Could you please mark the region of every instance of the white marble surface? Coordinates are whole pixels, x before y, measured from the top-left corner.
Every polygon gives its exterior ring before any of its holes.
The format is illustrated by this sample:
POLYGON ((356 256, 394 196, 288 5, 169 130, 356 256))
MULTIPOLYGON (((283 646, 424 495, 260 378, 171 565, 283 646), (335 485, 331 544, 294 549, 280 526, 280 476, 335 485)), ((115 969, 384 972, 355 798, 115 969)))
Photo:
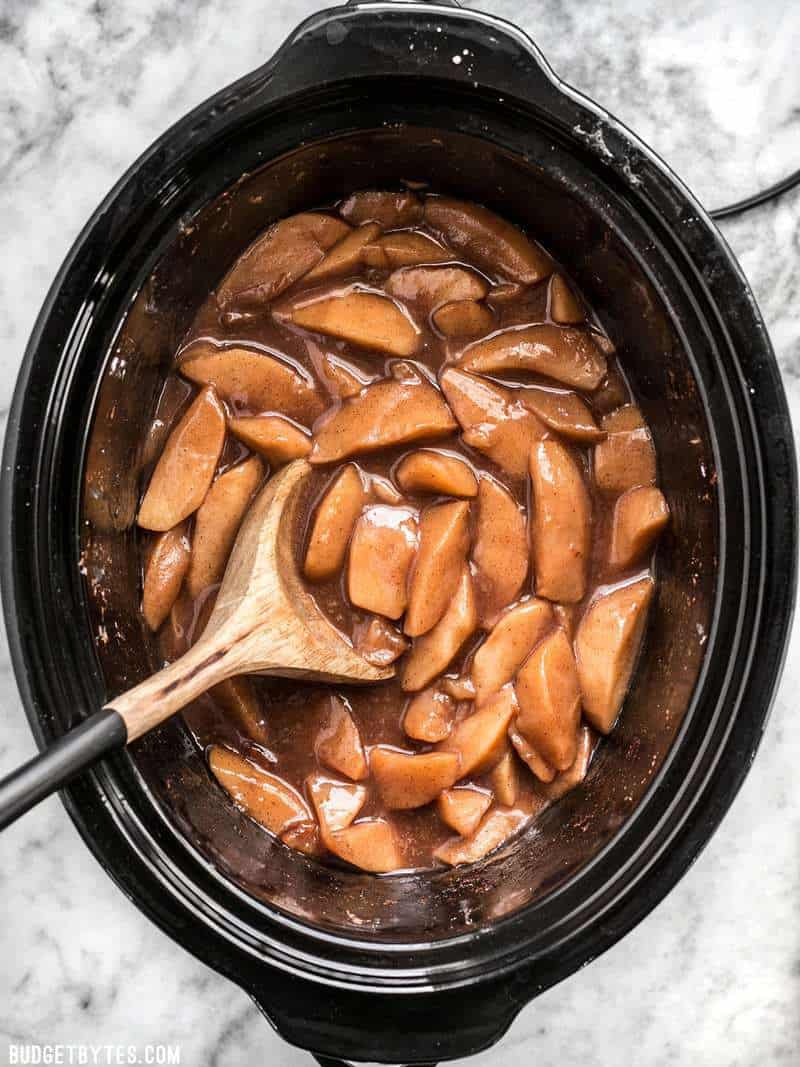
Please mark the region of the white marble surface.
MULTIPOLYGON (((800 1063, 800 791, 797 787, 800 729, 795 697, 800 685, 800 642, 795 638, 772 720, 755 766, 724 824, 692 870, 653 915, 605 956, 526 1008, 499 1047, 473 1062, 500 1067, 529 1063, 613 1067, 620 1064, 745 1067, 800 1063)), ((51 278, 87 215, 125 167, 172 121, 219 87, 263 61, 302 16, 321 6, 313 0, 207 0, 191 4, 168 0, 0 0, 0 412, 7 409, 23 347, 51 278)), ((251 1063, 304 1064, 308 1057, 282 1044, 243 994, 170 942, 112 885, 85 849, 55 798, 0 837, 2 912, 0 987, 0 1062, 10 1041, 121 1043, 181 1042, 184 1065, 242 1067, 251 1063)), ((605 104, 662 154, 710 206, 728 202, 798 167, 800 154, 800 4, 790 0, 686 0, 668 5, 659 0, 483 0, 483 7, 516 21, 534 35, 561 75, 605 104)), ((800 422, 800 195, 795 192, 776 205, 723 227, 755 289, 772 334, 798 426, 800 422)), ((0 770, 9 769, 34 751, 5 650, 0 653, 0 770)))

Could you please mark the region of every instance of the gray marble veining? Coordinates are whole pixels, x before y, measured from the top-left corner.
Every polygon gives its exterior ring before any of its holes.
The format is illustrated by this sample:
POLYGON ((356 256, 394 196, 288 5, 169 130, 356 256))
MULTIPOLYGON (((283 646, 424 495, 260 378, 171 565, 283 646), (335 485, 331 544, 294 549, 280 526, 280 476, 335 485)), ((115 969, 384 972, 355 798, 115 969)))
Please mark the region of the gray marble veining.
MULTIPOLYGON (((800 687, 800 642, 795 635, 773 717, 751 774, 719 832, 681 884, 636 930, 602 958, 525 1009, 498 1048, 475 1059, 475 1066, 512 1067, 531 1062, 592 1067, 626 1064, 746 1067, 800 1063, 800 794, 796 786, 800 736, 794 696, 800 687)), ((309 0, 231 0, 190 4, 171 0, 0 0, 0 415, 5 416, 24 344, 51 279, 83 222, 118 176, 163 129, 210 93, 263 61, 302 17, 323 5, 309 0)), ((281 1043, 242 992, 195 961, 152 926, 105 876, 82 844, 58 801, 51 799, 0 838, 0 885, 4 917, 0 977, 0 1060, 9 1041, 120 1043, 181 1042, 184 1064, 241 1067, 255 1063, 308 1064, 309 1058, 281 1043)), ((738 198, 800 165, 800 5, 787 0, 689 0, 668 6, 654 0, 540 0, 483 0, 483 7, 520 24, 535 38, 561 76, 601 102, 644 137, 711 207, 738 198)), ((800 422, 800 194, 722 226, 756 292, 771 331, 797 426, 800 422)), ((9 769, 34 751, 3 645, 0 649, 0 770, 9 769)))

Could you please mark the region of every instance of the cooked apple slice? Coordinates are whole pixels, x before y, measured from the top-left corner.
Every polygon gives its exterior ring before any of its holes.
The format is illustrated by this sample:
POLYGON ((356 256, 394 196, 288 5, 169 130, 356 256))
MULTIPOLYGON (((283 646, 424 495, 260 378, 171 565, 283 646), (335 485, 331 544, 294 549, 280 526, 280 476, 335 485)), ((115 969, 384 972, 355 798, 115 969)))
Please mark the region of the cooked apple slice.
POLYGON ((407 736, 415 740, 428 743, 434 743, 444 740, 449 734, 452 728, 455 711, 454 700, 447 694, 434 687, 430 687, 418 693, 409 700, 403 719, 403 728, 407 736))
POLYGON ((474 300, 458 300, 440 306, 433 314, 432 319, 437 330, 446 338, 463 338, 483 336, 492 329, 494 318, 489 307, 474 300))
POLYGON ((531 326, 511 327, 495 333, 488 338, 473 343, 466 347, 457 361, 463 369, 481 373, 524 371, 540 374, 575 388, 591 391, 598 387, 606 374, 606 358, 594 342, 589 331, 546 324, 539 324, 531 326))
POLYGON ((575 658, 569 641, 561 629, 555 629, 537 645, 518 673, 514 686, 520 710, 516 723, 517 729, 546 761, 558 770, 564 770, 572 764, 576 754, 577 734, 580 719, 581 695, 575 658))
POLYGON ((316 283, 349 273, 357 273, 360 268, 362 252, 365 246, 379 236, 381 229, 377 223, 366 223, 352 230, 344 236, 330 249, 322 260, 304 276, 304 283, 312 282, 316 283))
POLYGON ((575 604, 566 604, 553 603, 552 608, 554 617, 558 626, 563 629, 568 638, 572 640, 575 628, 577 608, 575 604))
POLYGON ((138 514, 138 525, 145 529, 162 532, 172 529, 195 511, 202 503, 211 485, 225 438, 225 413, 213 388, 206 388, 196 398, 170 435, 152 475, 138 514))
POLYGON ((538 418, 516 398, 513 391, 472 374, 450 367, 441 375, 441 386, 449 404, 464 432, 462 436, 465 443, 486 455, 501 468, 513 476, 521 478, 526 475, 531 445, 544 434, 544 427, 538 418))
POLYGON ((385 289, 387 293, 405 302, 412 302, 427 314, 442 305, 455 301, 474 301, 484 299, 489 287, 485 279, 470 269, 455 265, 432 265, 400 268, 394 271, 385 282, 385 289))
POLYGON ((413 509, 376 505, 364 511, 356 522, 350 543, 348 570, 348 595, 352 604, 372 613, 398 619, 406 609, 408 574, 417 548, 418 534, 417 514, 413 509))
POLYGON ((311 449, 310 433, 281 415, 260 415, 258 416, 232 417, 228 422, 231 431, 251 449, 266 457, 271 464, 276 467, 308 455, 311 449))
POLYGON ((389 377, 367 387, 358 395, 344 401, 339 409, 331 412, 315 426, 313 447, 310 460, 313 464, 329 463, 351 456, 420 440, 442 438, 457 429, 457 425, 438 389, 418 372, 401 378, 389 377))
POLYGON ((410 577, 408 603, 403 631, 410 636, 418 636, 427 632, 440 620, 456 592, 469 548, 469 503, 462 501, 454 501, 427 508, 422 514, 419 525, 419 544, 410 577))
POLYGON ((540 596, 565 603, 575 603, 582 599, 586 592, 587 569, 591 547, 591 501, 579 466, 567 449, 556 440, 543 440, 534 445, 529 456, 532 488, 532 542, 536 592, 540 596))
POLYGON ((506 488, 485 473, 480 479, 477 503, 478 511, 472 559, 475 566, 475 585, 481 622, 486 627, 493 625, 498 613, 516 598, 522 588, 529 569, 529 555, 524 513, 506 488))
POLYGON ((367 494, 361 474, 355 464, 348 464, 335 475, 322 499, 317 507, 308 543, 304 565, 304 574, 310 581, 323 581, 335 575, 342 567, 354 526, 367 500, 367 494))
POLYGON ((489 782, 497 803, 510 808, 516 803, 520 787, 520 767, 519 762, 512 748, 507 747, 503 755, 490 773, 489 782))
POLYGON ((389 624, 384 618, 377 616, 364 623, 357 623, 354 628, 353 643, 356 650, 369 662, 376 666, 387 666, 394 662, 407 650, 409 643, 397 629, 389 624))
POLYGON ((642 637, 654 586, 652 578, 648 577, 619 587, 613 591, 596 599, 583 617, 577 631, 575 648, 585 717, 600 733, 609 734, 616 720, 629 685, 642 637))
POLYGON ((424 688, 438 675, 446 669, 466 641, 474 632, 477 626, 477 611, 469 568, 465 566, 458 587, 449 607, 437 624, 428 632, 415 639, 405 664, 402 677, 402 688, 406 691, 415 692, 424 688))
POLYGON ((438 746, 441 751, 457 753, 460 757, 460 777, 464 778, 490 771, 505 753, 507 745, 507 731, 511 721, 519 710, 513 687, 507 686, 488 700, 486 704, 458 723, 447 738, 438 746))
POLYGON ((434 852, 434 858, 449 865, 454 866, 475 862, 496 849, 519 829, 527 819, 527 815, 522 810, 494 808, 488 812, 472 836, 465 838, 455 838, 446 842, 434 852))
POLYGON ((270 411, 285 415, 305 425, 310 425, 322 412, 325 406, 319 391, 308 373, 274 356, 258 350, 237 346, 221 348, 208 342, 195 343, 180 356, 179 372, 194 382, 213 385, 221 397, 237 406, 258 412, 270 411))
POLYGON ((633 405, 624 405, 603 418, 601 424, 608 435, 605 440, 597 444, 594 450, 594 477, 598 488, 607 493, 620 494, 635 487, 653 485, 656 480, 656 456, 651 436, 638 408, 633 405))
POLYGON ((289 847, 310 856, 320 856, 323 851, 318 824, 314 822, 294 824, 280 835, 280 840, 289 847))
POLYGON ((362 259, 368 266, 380 269, 393 270, 401 267, 450 261, 454 258, 452 253, 424 234, 412 231, 400 231, 384 235, 363 249, 362 259))
POLYGON ((357 395, 366 386, 373 383, 376 379, 366 375, 351 363, 332 353, 323 353, 317 348, 318 358, 315 362, 317 372, 323 384, 328 392, 333 398, 342 400, 357 395))
POLYGON ((540 782, 547 783, 552 782, 556 776, 556 769, 547 763, 530 742, 516 728, 513 723, 509 728, 508 735, 516 753, 540 782))
POLYGON ((157 402, 153 418, 145 433, 140 455, 141 467, 147 467, 156 462, 162 452, 167 439, 179 418, 185 411, 193 395, 192 386, 182 378, 170 373, 165 381, 157 402))
POLYGON ((382 229, 401 229, 421 220, 423 212, 422 204, 412 192, 406 191, 396 192, 368 190, 354 193, 339 205, 339 211, 343 218, 354 225, 361 225, 368 222, 378 223, 382 229))
POLYGON ((534 387, 530 387, 521 392, 521 400, 524 405, 532 410, 545 425, 564 437, 582 443, 595 443, 605 439, 607 433, 598 427, 588 407, 575 393, 534 387))
POLYGON ((350 228, 336 217, 314 212, 308 212, 295 215, 275 223, 246 250, 220 284, 216 296, 217 303, 222 312, 234 308, 257 309, 275 298, 323 259, 325 252, 339 242, 350 228))
POLYGON ((552 272, 552 263, 546 253, 526 237, 521 230, 482 206, 446 197, 436 196, 425 199, 425 221, 457 250, 492 273, 521 284, 533 284, 547 277, 552 272))
POLYGON ((590 727, 583 725, 579 732, 577 753, 573 764, 566 770, 556 775, 549 784, 543 784, 538 787, 538 792, 549 800, 554 801, 573 789, 583 781, 587 774, 593 755, 599 740, 590 727))
POLYGON ((548 304, 549 316, 554 322, 564 325, 578 325, 585 321, 585 313, 579 301, 566 281, 560 274, 555 274, 550 278, 548 293, 548 304))
POLYGON ((463 837, 471 835, 476 829, 492 802, 492 794, 475 786, 458 786, 442 792, 437 801, 437 812, 444 823, 463 837))
POLYGON ((345 829, 335 831, 328 836, 327 843, 328 848, 343 860, 366 871, 374 873, 386 873, 403 868, 403 857, 394 832, 389 823, 385 819, 376 818, 362 820, 345 829))
POLYGON ((420 346, 421 332, 409 314, 400 308, 397 303, 383 295, 353 285, 344 290, 337 290, 334 295, 316 297, 301 303, 296 302, 275 309, 274 314, 280 319, 287 318, 295 324, 313 332, 329 335, 362 347, 401 357, 413 355, 420 346))
POLYGON ((454 753, 437 751, 422 753, 414 753, 393 748, 387 745, 376 745, 370 749, 369 765, 371 777, 375 782, 383 802, 389 809, 402 810, 420 807, 432 801, 445 789, 452 785, 459 775, 459 756, 454 753))
POLYGON ((553 614, 550 604, 543 599, 533 598, 524 601, 502 614, 487 638, 474 655, 471 674, 475 686, 476 702, 479 706, 514 678, 518 670, 535 646, 553 625, 553 614))
POLYGON ((327 846, 330 835, 351 825, 365 804, 368 794, 365 786, 349 782, 343 782, 318 774, 312 774, 306 778, 305 786, 314 808, 319 824, 322 840, 327 846))
POLYGON ((144 572, 142 610, 145 621, 152 632, 160 627, 178 597, 190 561, 191 551, 186 522, 158 535, 151 549, 144 572))
POLYGON ((268 728, 250 678, 246 676, 236 676, 220 683, 210 689, 210 694, 243 735, 264 746, 268 740, 268 728))
POLYGON ((195 598, 205 589, 221 580, 240 525, 250 502, 264 475, 264 465, 256 455, 228 470, 214 481, 196 515, 193 535, 192 552, 186 580, 189 593, 195 598))
POLYGON ((407 504, 405 497, 394 485, 390 479, 382 475, 371 473, 368 476, 369 490, 375 501, 395 506, 407 504))
POLYGON ((441 679, 441 691, 459 702, 471 702, 475 700, 475 688, 471 678, 467 675, 448 675, 441 679))
POLYGON ((412 495, 426 494, 470 498, 477 495, 478 483, 470 466, 461 457, 428 449, 420 449, 405 456, 396 469, 395 476, 398 483, 403 492, 412 495))
POLYGON ((612 566, 622 568, 631 566, 646 554, 669 521, 669 508, 661 491, 655 487, 645 486, 629 490, 617 500, 614 511, 609 561, 612 566))
POLYGON ((329 710, 327 718, 316 740, 315 750, 317 757, 326 767, 351 779, 357 781, 366 777, 368 772, 366 759, 359 732, 346 701, 337 695, 332 695, 329 700, 329 710))
POLYGON ((312 821, 311 812, 300 794, 283 779, 262 769, 234 752, 219 745, 211 745, 208 755, 209 767, 216 780, 242 810, 258 823, 275 834, 282 834, 291 824, 312 821))

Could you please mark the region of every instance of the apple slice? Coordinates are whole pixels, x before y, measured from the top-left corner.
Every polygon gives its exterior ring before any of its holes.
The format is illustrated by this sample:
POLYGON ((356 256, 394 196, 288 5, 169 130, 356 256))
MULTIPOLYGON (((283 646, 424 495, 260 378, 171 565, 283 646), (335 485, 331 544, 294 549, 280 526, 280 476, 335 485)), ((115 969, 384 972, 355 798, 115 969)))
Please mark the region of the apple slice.
POLYGON ((587 405, 573 392, 535 387, 528 387, 521 391, 521 399, 523 404, 533 411, 546 426, 562 436, 582 444, 591 444, 604 440, 607 436, 606 431, 600 429, 587 405))
POLYGON ((625 405, 601 419, 601 425, 608 435, 605 440, 597 444, 594 450, 594 478, 599 489, 610 494, 621 494, 632 488, 653 485, 656 480, 656 455, 651 436, 638 408, 633 405, 625 405))
POLYGON ((420 331, 409 314, 394 301, 381 294, 353 285, 344 290, 336 289, 333 295, 316 296, 311 299, 304 295, 302 303, 297 301, 275 308, 274 313, 279 320, 286 318, 296 325, 313 332, 332 336, 359 346, 400 357, 413 355, 419 348, 421 337, 420 331))
POLYGON ((478 488, 477 480, 471 468, 461 457, 428 449, 421 449, 406 455, 396 469, 395 476, 398 484, 403 491, 410 495, 436 495, 469 498, 476 496, 478 488))
POLYGON ((507 747, 503 755, 489 774, 489 783, 498 804, 510 807, 516 803, 520 787, 520 767, 519 762, 512 748, 507 747))
POLYGON ((454 257, 453 253, 422 233, 405 231, 400 231, 384 235, 363 249, 362 259, 368 266, 379 269, 392 270, 402 267, 451 261, 454 257))
POLYGON ((343 218, 354 225, 361 225, 368 222, 378 223, 382 229, 401 229, 421 220, 423 213, 422 204, 412 192, 406 191, 396 192, 367 190, 354 193, 339 205, 339 211, 343 218))
POLYGON ((566 770, 574 762, 577 746, 577 734, 580 721, 581 693, 575 659, 569 640, 561 629, 556 629, 539 643, 520 669, 514 686, 520 710, 515 727, 531 744, 547 763, 559 770, 566 770))
POLYGON ((514 678, 518 670, 536 645, 553 625, 553 614, 550 604, 543 599, 533 598, 522 602, 502 614, 487 638, 474 655, 471 674, 476 690, 476 704, 480 705, 514 678))
POLYGON ((507 686, 488 700, 485 705, 457 723, 450 736, 438 745, 440 751, 457 753, 460 757, 460 777, 464 778, 490 771, 500 760, 507 748, 507 731, 512 719, 518 712, 518 705, 512 686, 507 686))
POLYGON ((456 592, 469 548, 469 504, 463 500, 429 507, 422 513, 419 525, 419 545, 410 575, 409 592, 404 631, 408 636, 418 636, 427 632, 440 620, 456 592))
POLYGON ((324 353, 316 346, 317 357, 314 362, 317 373, 327 391, 333 398, 341 400, 357 395, 364 388, 376 380, 375 376, 368 376, 355 366, 334 353, 324 353))
POLYGON ((261 745, 266 745, 268 741, 268 729, 251 679, 246 676, 236 676, 219 683, 209 691, 211 696, 221 707, 228 718, 232 720, 241 733, 261 745))
POLYGON ((304 278, 304 283, 326 281, 334 277, 351 273, 356 273, 360 270, 362 253, 365 246, 379 236, 381 229, 377 223, 367 223, 359 226, 345 235, 328 251, 326 255, 304 278))
POLYGON ((579 466, 568 450, 556 440, 543 440, 533 446, 530 456, 530 467, 532 490, 532 543, 536 593, 549 599, 569 604, 579 602, 585 596, 591 541, 592 508, 590 498, 579 466))
POLYGON ((509 739, 517 755, 528 767, 531 772, 540 782, 547 783, 552 782, 556 776, 556 770, 544 760, 531 743, 512 724, 508 732, 509 739))
POLYGON ((481 373, 524 371, 546 376, 574 388, 591 391, 598 387, 606 374, 606 360, 589 331, 548 324, 516 326, 496 332, 486 339, 475 342, 465 348, 457 361, 463 369, 481 373))
POLYGON ((142 612, 146 623, 151 631, 156 631, 166 618, 177 598, 190 562, 191 552, 187 524, 183 522, 158 536, 153 544, 144 570, 142 612))
POLYGON ((326 844, 331 851, 347 862, 366 871, 374 873, 386 873, 403 868, 403 857, 395 834, 389 823, 383 819, 363 819, 345 829, 335 831, 328 835, 326 844))
POLYGON ((492 802, 492 794, 475 786, 458 786, 441 792, 437 801, 437 812, 444 823, 463 837, 470 836, 476 829, 492 802))
POLYGON ((366 777, 368 772, 367 763, 359 732, 346 701, 338 695, 332 695, 329 699, 329 711, 326 721, 316 739, 315 750, 317 758, 328 768, 353 780, 357 781, 366 777))
POLYGON ((490 308, 473 300, 458 300, 440 306, 433 314, 432 319, 435 327, 445 338, 472 338, 485 335, 493 328, 494 317, 490 308))
POLYGON ((457 754, 439 751, 416 753, 399 750, 386 745, 377 745, 371 748, 369 760, 370 774, 376 785, 383 802, 388 809, 405 810, 420 807, 432 801, 445 789, 452 785, 459 775, 459 758, 457 754))
POLYGON ((579 732, 577 753, 573 764, 566 770, 556 775, 549 784, 543 784, 538 787, 538 792, 549 800, 555 801, 581 783, 585 778, 598 743, 598 739, 590 727, 583 725, 579 732))
POLYGON ((213 388, 206 388, 196 398, 170 435, 152 475, 138 514, 138 526, 161 533, 172 529, 195 511, 202 503, 211 485, 225 438, 225 413, 213 388))
POLYGON ((583 323, 586 317, 581 304, 566 281, 560 274, 554 274, 550 279, 548 291, 548 307, 549 317, 556 323, 564 325, 577 325, 583 323))
POLYGON ((577 612, 577 605, 573 604, 567 604, 553 603, 552 608, 556 623, 565 633, 571 641, 574 636, 577 612))
POLYGON ((227 421, 231 432, 252 450, 264 456, 275 467, 283 465, 295 459, 307 456, 311 450, 310 435, 308 431, 280 415, 261 415, 257 416, 233 417, 227 421))
POLYGON ((609 563, 614 567, 627 568, 639 561, 652 546, 669 521, 669 508, 661 491, 655 487, 645 486, 629 490, 617 500, 614 511, 609 563))
POLYGON ((289 847, 306 855, 318 857, 323 853, 323 849, 318 825, 314 822, 295 823, 280 835, 280 840, 289 847))
POLYGON ((524 513, 506 488, 485 473, 480 479, 477 503, 478 513, 472 557, 475 568, 475 583, 481 622, 484 627, 492 626, 499 612, 514 600, 521 591, 529 569, 529 553, 524 513))
POLYGON ((455 711, 455 705, 452 697, 434 687, 429 687, 418 693, 409 700, 403 718, 403 728, 408 737, 426 743, 434 743, 444 740, 451 732, 455 711))
POLYGON ((444 671, 477 627, 477 614, 474 594, 469 568, 465 566, 456 592, 446 612, 435 626, 425 634, 415 639, 405 664, 402 676, 402 688, 406 691, 415 692, 424 688, 444 671))
POLYGON ((475 301, 483 299, 487 294, 489 287, 485 279, 466 267, 455 265, 431 265, 400 268, 392 273, 385 282, 385 289, 391 296, 414 304, 427 314, 444 305, 456 301, 475 301))
POLYGON ((493 808, 486 815, 472 836, 465 838, 454 838, 440 846, 434 853, 434 858, 451 866, 455 866, 475 862, 493 851, 516 832, 527 821, 528 815, 519 809, 509 809, 493 808))
POLYGON ((368 621, 358 623, 354 626, 353 643, 356 650, 369 662, 376 666, 388 666, 395 661, 407 650, 409 643, 398 630, 381 617, 375 616, 368 621))
POLYGON ((221 581, 240 525, 255 492, 264 477, 264 465, 256 455, 227 470, 214 481, 196 514, 192 543, 192 552, 186 579, 188 592, 196 598, 204 589, 221 581))
POLYGON ((355 524, 367 500, 367 494, 360 471, 354 464, 348 464, 337 473, 330 483, 316 510, 309 538, 304 565, 304 574, 309 580, 317 582, 330 578, 341 569, 355 524))
POLYGON ((208 762, 212 773, 218 782, 240 808, 252 819, 275 834, 282 834, 291 824, 312 821, 311 812, 300 794, 280 777, 264 770, 230 750, 219 745, 211 745, 208 754, 208 762))
POLYGON ((312 774, 306 778, 305 787, 315 810, 323 843, 327 845, 331 834, 350 826, 365 804, 368 794, 365 786, 349 782, 342 782, 320 774, 312 774))
POLYGON ((575 646, 585 717, 601 734, 608 734, 616 721, 628 688, 643 634, 649 605, 654 591, 654 583, 650 576, 631 583, 625 584, 593 601, 578 627, 575 646))
POLYGON ((407 600, 407 578, 417 548, 418 532, 417 514, 413 509, 376 505, 364 511, 356 522, 350 544, 348 568, 348 595, 352 604, 372 613, 398 619, 405 611, 407 600))

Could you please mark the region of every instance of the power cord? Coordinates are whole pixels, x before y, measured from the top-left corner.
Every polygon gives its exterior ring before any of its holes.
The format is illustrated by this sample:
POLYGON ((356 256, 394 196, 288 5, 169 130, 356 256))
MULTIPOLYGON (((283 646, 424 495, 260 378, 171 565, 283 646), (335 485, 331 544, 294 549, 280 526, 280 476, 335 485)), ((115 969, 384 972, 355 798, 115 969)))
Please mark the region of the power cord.
POLYGON ((712 218, 719 220, 742 214, 779 196, 800 184, 800 171, 799 169, 773 185, 744 199, 710 212, 712 218))

